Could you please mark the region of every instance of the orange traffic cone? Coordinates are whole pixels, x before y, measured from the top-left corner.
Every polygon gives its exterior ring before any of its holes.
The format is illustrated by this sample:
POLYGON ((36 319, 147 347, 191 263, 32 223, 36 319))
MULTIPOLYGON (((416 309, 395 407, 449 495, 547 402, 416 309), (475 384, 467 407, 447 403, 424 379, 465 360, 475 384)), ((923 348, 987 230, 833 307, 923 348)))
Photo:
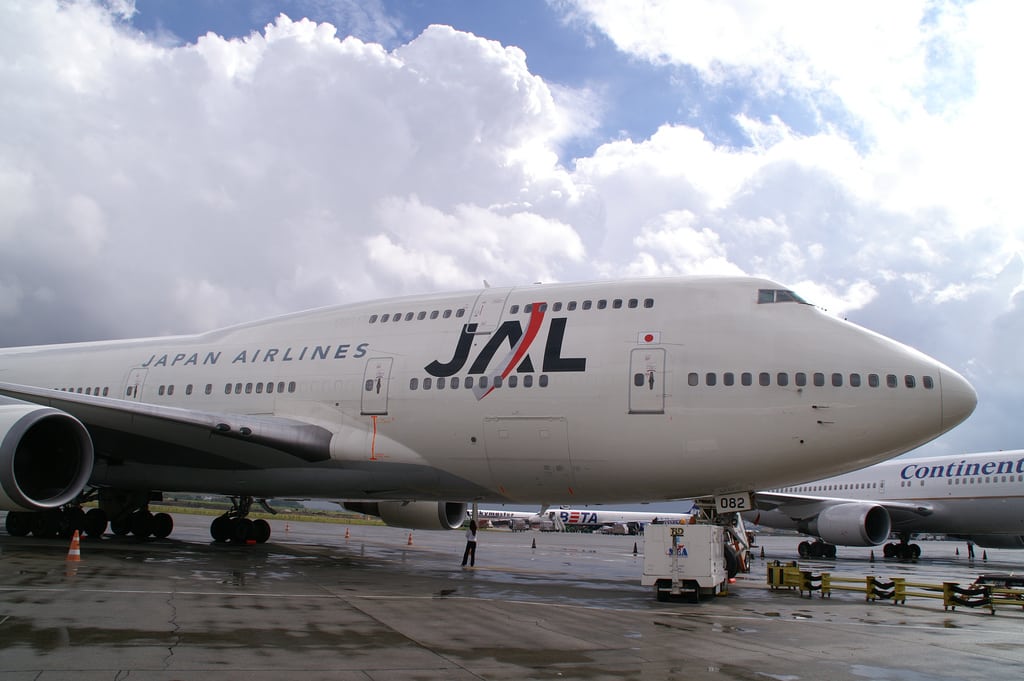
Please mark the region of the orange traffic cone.
POLYGON ((76 530, 72 538, 66 560, 69 561, 77 562, 81 560, 80 544, 80 535, 78 530, 76 530))
POLYGON ((345 532, 345 538, 346 540, 350 538, 350 531, 348 527, 346 527, 345 532))
POLYGON ((407 545, 409 545, 409 546, 413 545, 413 534, 410 532, 408 536, 407 545))

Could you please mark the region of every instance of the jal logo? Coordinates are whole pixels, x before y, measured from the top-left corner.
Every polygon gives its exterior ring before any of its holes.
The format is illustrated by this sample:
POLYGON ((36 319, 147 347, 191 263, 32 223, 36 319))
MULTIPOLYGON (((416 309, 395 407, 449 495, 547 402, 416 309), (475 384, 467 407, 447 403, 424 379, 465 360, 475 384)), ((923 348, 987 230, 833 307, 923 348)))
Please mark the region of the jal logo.
MULTIPOLYGON (((469 363, 468 374, 489 374, 504 379, 514 370, 521 373, 531 373, 537 371, 528 353, 539 335, 547 307, 545 303, 534 303, 531 308, 531 316, 525 330, 519 320, 506 321, 493 333, 488 341, 473 358, 470 354, 476 335, 477 324, 473 323, 464 325, 452 357, 448 362, 433 361, 425 367, 426 372, 435 377, 450 377, 461 371, 469 363), (495 356, 507 344, 509 350, 493 371, 488 372, 495 356)), ((581 372, 586 370, 586 358, 561 356, 567 318, 555 317, 550 320, 545 341, 541 372, 547 373, 562 372, 581 372)))

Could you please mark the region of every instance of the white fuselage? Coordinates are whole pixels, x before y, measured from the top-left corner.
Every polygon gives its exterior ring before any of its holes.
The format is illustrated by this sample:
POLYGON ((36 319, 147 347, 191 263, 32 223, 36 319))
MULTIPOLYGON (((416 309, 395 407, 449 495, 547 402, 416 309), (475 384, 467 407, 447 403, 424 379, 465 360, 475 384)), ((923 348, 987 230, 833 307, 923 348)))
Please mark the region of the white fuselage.
MULTIPOLYGON (((843 475, 777 490, 782 493, 853 500, 909 502, 927 506, 931 512, 900 521, 895 516, 892 528, 894 532, 935 533, 970 536, 1003 534, 1024 536, 1024 450, 1005 451, 921 458, 902 458, 843 475)), ((769 526, 794 527, 792 523, 765 512, 759 522, 769 526)), ((747 514, 751 519, 757 514, 747 514)))
POLYGON ((956 372, 917 351, 789 298, 778 284, 763 279, 702 277, 536 286, 392 299, 311 311, 191 336, 0 350, 0 381, 179 409, 185 413, 266 416, 322 427, 331 434, 325 461, 292 461, 271 450, 239 451, 213 460, 180 436, 171 447, 150 447, 162 438, 159 424, 126 456, 126 439, 111 436, 111 427, 92 430, 97 460, 91 483, 117 487, 275 496, 346 498, 470 500, 542 504, 653 501, 789 484, 863 467, 908 451, 953 427, 971 413, 977 400, 972 387, 956 372))

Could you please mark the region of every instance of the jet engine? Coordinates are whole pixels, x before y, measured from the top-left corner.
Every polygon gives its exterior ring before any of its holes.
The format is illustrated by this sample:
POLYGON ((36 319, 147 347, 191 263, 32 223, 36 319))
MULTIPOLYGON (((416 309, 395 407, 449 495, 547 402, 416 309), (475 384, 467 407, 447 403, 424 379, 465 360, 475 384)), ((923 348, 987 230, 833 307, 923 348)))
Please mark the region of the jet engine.
POLYGON ((436 530, 450 530, 459 528, 467 516, 467 503, 415 501, 406 502, 396 501, 382 501, 380 502, 346 502, 342 505, 346 510, 367 515, 378 516, 386 525, 411 529, 436 530))
POLYGON ((801 531, 818 537, 831 544, 851 546, 875 546, 884 542, 889 536, 891 529, 891 521, 888 513, 881 505, 857 502, 847 502, 825 508, 814 518, 800 526, 801 531))
POLYGON ((55 409, 4 398, 0 398, 0 509, 11 511, 38 511, 57 508, 74 500, 86 485, 93 469, 94 453, 91 439, 85 427, 71 415, 55 409))

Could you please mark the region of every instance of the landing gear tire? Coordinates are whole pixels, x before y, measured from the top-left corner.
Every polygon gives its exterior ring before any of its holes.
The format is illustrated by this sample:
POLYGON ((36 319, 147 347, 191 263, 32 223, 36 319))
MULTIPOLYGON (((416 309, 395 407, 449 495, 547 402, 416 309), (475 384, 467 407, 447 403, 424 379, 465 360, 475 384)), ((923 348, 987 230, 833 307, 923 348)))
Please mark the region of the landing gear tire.
POLYGON ((221 543, 226 542, 230 538, 231 522, 232 519, 227 515, 223 515, 215 518, 211 523, 210 530, 211 536, 215 542, 221 543))
POLYGON ((811 542, 807 541, 803 541, 798 544, 798 554, 801 559, 808 559, 811 555, 811 542))
POLYGON ((32 530, 32 514, 20 511, 12 511, 7 514, 5 524, 6 530, 9 535, 17 537, 24 537, 30 534, 32 530))
POLYGON ((125 536, 131 532, 131 529, 128 518, 116 518, 110 521, 110 526, 111 532, 117 536, 125 536))
POLYGON ((263 519, 258 519, 253 522, 252 537, 258 544, 266 543, 269 539, 271 535, 271 528, 269 523, 263 519))
POLYGON ((100 538, 107 531, 108 521, 106 512, 98 508, 94 508, 86 512, 84 519, 83 526, 85 533, 92 538, 100 538))
POLYGON ((173 519, 169 514, 161 512, 154 515, 152 519, 152 533, 156 538, 163 539, 169 536, 173 530, 173 519))
POLYGON ((240 544, 246 544, 252 535, 253 527, 253 521, 247 518, 237 518, 232 520, 231 537, 232 542, 240 544))
POLYGON ((139 509, 131 514, 128 521, 129 527, 132 534, 141 539, 148 538, 153 532, 153 514, 146 510, 139 509))

